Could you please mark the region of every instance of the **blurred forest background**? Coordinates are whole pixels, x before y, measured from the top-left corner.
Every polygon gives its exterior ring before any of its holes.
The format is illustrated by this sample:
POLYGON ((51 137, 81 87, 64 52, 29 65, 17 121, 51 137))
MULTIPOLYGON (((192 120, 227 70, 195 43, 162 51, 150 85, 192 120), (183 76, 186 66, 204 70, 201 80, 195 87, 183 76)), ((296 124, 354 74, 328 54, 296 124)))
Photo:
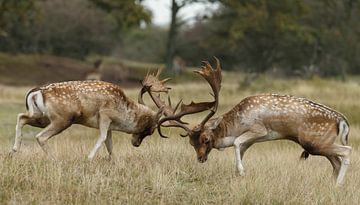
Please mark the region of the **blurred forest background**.
POLYGON ((198 66, 201 61, 216 56, 221 59, 224 69, 257 74, 267 72, 282 76, 296 76, 307 77, 315 75, 324 76, 338 76, 345 80, 346 74, 360 74, 360 2, 356 0, 209 0, 169 0, 171 15, 171 23, 167 26, 157 26, 152 23, 152 12, 143 6, 141 0, 73 0, 69 1, 57 0, 0 0, 0 52, 11 54, 40 54, 65 57, 87 61, 92 56, 111 56, 137 62, 164 64, 171 72, 175 63, 188 66, 198 66), (179 10, 196 2, 216 3, 218 7, 204 15, 199 15, 190 23, 178 15, 179 10))

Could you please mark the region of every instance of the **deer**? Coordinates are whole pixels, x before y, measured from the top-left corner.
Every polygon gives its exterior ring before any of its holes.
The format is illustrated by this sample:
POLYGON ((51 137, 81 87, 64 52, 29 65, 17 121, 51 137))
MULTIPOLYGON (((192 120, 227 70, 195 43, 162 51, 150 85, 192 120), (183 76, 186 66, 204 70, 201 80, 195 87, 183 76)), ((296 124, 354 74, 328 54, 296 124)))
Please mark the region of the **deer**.
POLYGON ((352 149, 348 144, 349 125, 347 120, 344 115, 326 106, 307 99, 288 95, 270 94, 263 94, 247 97, 229 111, 218 117, 213 117, 217 110, 219 102, 219 94, 222 79, 220 62, 216 57, 216 69, 213 69, 209 62, 203 62, 204 64, 200 70, 194 71, 207 81, 212 90, 213 101, 185 104, 181 102, 180 110, 168 115, 160 120, 157 128, 161 137, 168 137, 162 134, 161 127, 178 127, 183 129, 187 133, 179 135, 183 137, 189 137, 190 144, 194 147, 199 162, 204 163, 208 158, 209 153, 213 149, 222 150, 229 147, 234 147, 236 162, 236 172, 241 176, 245 175, 243 163, 243 157, 247 149, 253 144, 266 141, 279 140, 290 140, 300 145, 304 150, 300 157, 305 159, 310 155, 318 155, 326 157, 330 162, 332 166, 337 185, 342 184, 347 169, 350 162, 350 157, 352 149), (209 111, 208 115, 197 125, 190 129, 187 123, 180 120, 184 116, 204 111, 209 111), (338 138, 341 144, 335 143, 338 138))
POLYGON ((101 70, 102 60, 103 59, 99 59, 95 61, 93 65, 94 65, 92 69, 86 72, 85 73, 83 78, 86 80, 101 80, 102 76, 101 70))
MULTIPOLYGON (((139 147, 145 137, 153 134, 159 120, 164 112, 162 107, 158 111, 154 111, 149 107, 145 105, 142 97, 144 89, 143 87, 136 103, 125 95, 120 86, 103 81, 93 80, 85 81, 72 81, 55 83, 31 89, 26 95, 26 106, 27 112, 18 114, 17 119, 15 141, 10 154, 11 156, 20 149, 22 136, 22 128, 26 125, 42 128, 45 128, 35 136, 37 142, 45 153, 53 159, 54 159, 46 142, 52 137, 60 133, 75 123, 88 127, 99 129, 100 133, 96 143, 88 156, 89 161, 93 159, 96 153, 104 142, 110 159, 112 155, 112 131, 121 131, 132 135, 131 141, 133 146, 139 147)), ((154 86, 148 86, 146 91, 151 92, 167 92, 169 88, 165 87, 164 83, 170 79, 166 79, 162 81, 153 81, 154 86)), ((161 74, 158 70, 156 78, 161 74)))

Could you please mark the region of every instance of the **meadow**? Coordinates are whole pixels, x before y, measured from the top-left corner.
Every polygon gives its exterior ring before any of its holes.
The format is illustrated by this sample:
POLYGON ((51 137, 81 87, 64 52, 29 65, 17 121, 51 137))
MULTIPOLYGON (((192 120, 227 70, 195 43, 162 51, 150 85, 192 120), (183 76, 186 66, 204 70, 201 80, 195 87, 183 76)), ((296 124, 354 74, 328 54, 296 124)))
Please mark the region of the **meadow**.
MULTIPOLYGON (((20 151, 12 158, 6 157, 12 146, 14 138, 17 113, 25 111, 24 96, 29 87, 0 86, 0 204, 360 204, 360 198, 360 102, 360 81, 354 77, 346 82, 331 79, 317 79, 305 80, 293 79, 283 80, 262 76, 248 88, 241 87, 242 75, 231 73, 224 73, 218 115, 225 113, 246 96, 269 92, 294 95, 308 98, 330 106, 343 113, 348 117, 350 124, 350 133, 349 140, 353 150, 351 161, 343 186, 336 188, 332 174, 332 167, 325 157, 310 156, 306 161, 299 161, 302 148, 293 142, 283 141, 266 142, 253 145, 247 152, 244 158, 246 176, 240 177, 235 174, 234 150, 229 148, 222 152, 214 150, 210 153, 208 161, 203 164, 197 162, 196 155, 187 138, 181 138, 178 134, 182 131, 175 129, 164 129, 164 133, 171 137, 167 139, 160 138, 157 133, 146 138, 140 147, 134 148, 130 142, 130 135, 118 132, 113 133, 114 149, 114 158, 108 162, 106 148, 102 147, 93 161, 89 162, 86 157, 96 142, 98 130, 75 125, 50 140, 49 144, 56 157, 55 161, 49 160, 33 138, 40 129, 28 127, 23 128, 24 138, 20 151)), ((170 85, 172 89, 170 93, 174 101, 183 98, 185 102, 211 99, 208 93, 210 89, 203 80, 170 85)), ((131 87, 124 92, 135 101, 139 89, 131 87)), ((193 125, 200 121, 204 114, 184 118, 193 125)), ((152 102, 147 98, 147 105, 152 102)))

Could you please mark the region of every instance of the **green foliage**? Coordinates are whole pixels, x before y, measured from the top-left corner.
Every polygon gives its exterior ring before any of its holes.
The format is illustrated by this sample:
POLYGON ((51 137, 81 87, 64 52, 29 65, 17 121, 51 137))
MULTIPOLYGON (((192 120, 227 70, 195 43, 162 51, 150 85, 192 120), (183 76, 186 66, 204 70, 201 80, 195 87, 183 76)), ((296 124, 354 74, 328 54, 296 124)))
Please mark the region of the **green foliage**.
POLYGON ((35 1, 37 0, 16 0, 18 1, 10 0, 0 0, 0 36, 7 36, 14 28, 14 24, 19 24, 23 26, 29 26, 29 24, 36 18, 36 14, 35 1))
POLYGON ((122 47, 118 49, 122 56, 127 59, 135 61, 146 62, 162 63, 165 55, 165 42, 167 31, 164 29, 156 27, 149 27, 145 29, 139 29, 137 28, 129 30, 122 40, 122 47))
POLYGON ((101 9, 110 14, 111 17, 114 18, 118 25, 118 29, 120 30, 132 27, 133 26, 140 26, 140 24, 143 20, 146 24, 151 22, 151 13, 142 6, 138 0, 88 0, 101 9))
POLYGON ((121 31, 134 26, 138 26, 141 20, 148 22, 150 18, 149 13, 142 8, 136 1, 110 1, 100 4, 103 1, 97 1, 96 5, 86 0, 80 0, 64 1, 60 0, 42 1, 4 1, 5 3, 0 4, 3 12, 0 15, 0 22, 6 22, 5 29, 7 35, 0 35, 0 50, 6 52, 45 53, 82 59, 91 54, 109 54, 120 44, 124 35, 121 31), (108 2, 117 4, 109 4, 109 9, 105 9, 108 2))
POLYGON ((360 50, 359 32, 360 24, 358 20, 360 16, 360 6, 358 2, 349 0, 333 1, 269 0, 221 0, 222 6, 207 20, 200 21, 191 28, 186 30, 180 37, 182 43, 178 48, 177 52, 192 64, 196 64, 199 59, 207 59, 214 55, 221 58, 226 68, 242 69, 252 72, 266 72, 270 70, 281 71, 282 73, 309 76, 313 74, 330 75, 343 75, 347 72, 360 73, 360 64, 358 54, 360 50))

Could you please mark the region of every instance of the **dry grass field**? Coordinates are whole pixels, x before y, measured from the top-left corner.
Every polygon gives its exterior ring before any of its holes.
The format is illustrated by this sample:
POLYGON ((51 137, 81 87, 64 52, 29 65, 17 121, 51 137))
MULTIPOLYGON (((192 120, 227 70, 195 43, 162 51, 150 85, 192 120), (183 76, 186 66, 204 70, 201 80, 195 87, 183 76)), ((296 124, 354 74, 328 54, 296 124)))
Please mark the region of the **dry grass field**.
MULTIPOLYGON (((238 177, 235 173, 234 152, 231 147, 222 152, 214 150, 210 153, 208 162, 201 164, 197 162, 195 152, 187 140, 178 136, 180 130, 170 129, 163 131, 172 138, 162 139, 156 134, 145 139, 139 149, 131 146, 130 135, 117 132, 113 136, 115 156, 111 162, 106 159, 107 153, 104 146, 93 161, 89 162, 86 157, 96 142, 98 130, 75 125, 49 141, 56 156, 56 161, 49 161, 33 138, 40 129, 25 127, 23 145, 18 153, 12 158, 8 158, 7 154, 11 147, 14 139, 16 114, 25 110, 24 97, 28 87, 16 87, 0 86, 0 204, 360 204, 360 86, 359 81, 351 80, 345 83, 339 81, 318 79, 308 80, 277 80, 261 77, 253 85, 246 89, 239 86, 240 76, 226 73, 223 78, 223 86, 221 91, 219 115, 230 109, 246 96, 267 92, 272 92, 302 96, 330 106, 344 113, 350 121, 350 144, 353 148, 351 163, 343 186, 335 187, 330 163, 323 157, 310 156, 305 162, 299 160, 302 149, 294 143, 285 141, 275 141, 256 144, 248 150, 244 158, 246 177, 238 177)), ((208 94, 209 89, 203 80, 198 82, 174 85, 171 94, 175 100, 182 97, 185 101, 211 99, 208 94)), ((138 89, 126 89, 126 94, 135 100, 138 89)), ((193 124, 197 123, 203 115, 184 119, 193 124)), ((150 104, 149 98, 146 103, 150 104)))

